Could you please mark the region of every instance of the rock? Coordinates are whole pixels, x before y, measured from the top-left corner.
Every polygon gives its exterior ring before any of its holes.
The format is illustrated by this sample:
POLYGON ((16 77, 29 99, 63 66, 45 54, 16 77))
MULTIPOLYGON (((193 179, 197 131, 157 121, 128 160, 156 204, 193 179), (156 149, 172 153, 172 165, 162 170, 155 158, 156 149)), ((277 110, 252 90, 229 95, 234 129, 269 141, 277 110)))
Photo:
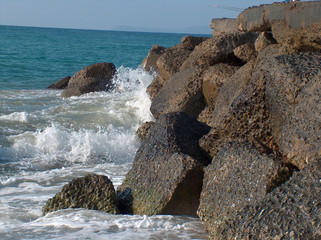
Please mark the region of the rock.
POLYGON ((207 156, 200 148, 198 144, 198 140, 209 131, 209 127, 195 120, 184 113, 169 113, 161 116, 151 128, 146 140, 143 141, 135 157, 132 168, 128 173, 122 185, 117 188, 120 203, 124 209, 135 214, 146 215, 164 214, 181 215, 196 215, 196 211, 199 205, 199 197, 202 186, 203 170, 204 164, 208 164, 209 160, 207 156))
POLYGON ((213 113, 212 125, 218 125, 223 119, 223 118, 229 114, 230 107, 237 97, 239 97, 248 85, 252 77, 252 72, 255 66, 255 62, 256 61, 252 60, 242 67, 237 71, 228 79, 224 83, 219 92, 216 99, 215 107, 213 113))
POLYGON ((142 67, 148 72, 152 74, 152 73, 157 72, 158 72, 158 68, 156 64, 156 63, 158 59, 164 52, 166 48, 163 47, 158 45, 154 45, 150 50, 147 56, 143 61, 142 63, 142 67))
POLYGON ((211 22, 210 26, 213 30, 213 37, 215 37, 224 34, 232 34, 238 32, 239 32, 237 21, 237 19, 225 18, 213 18, 211 22))
POLYGON ((243 209, 234 213, 231 218, 221 225, 216 234, 210 236, 214 239, 305 239, 321 239, 321 233, 320 229, 321 219, 321 197, 320 193, 321 189, 321 169, 319 160, 317 165, 312 165, 300 172, 295 172, 289 181, 268 194, 263 201, 247 206, 243 209))
POLYGON ((72 78, 69 76, 66 77, 60 80, 55 83, 54 83, 47 87, 49 89, 64 89, 68 86, 69 80, 72 78))
POLYGON ((137 128, 136 135, 141 141, 143 141, 146 139, 148 132, 149 134, 150 129, 154 123, 154 122, 151 121, 143 123, 138 129, 137 128))
POLYGON ((258 37, 255 42, 255 47, 256 51, 261 52, 263 49, 272 44, 277 44, 276 40, 273 37, 271 33, 267 32, 262 32, 258 37))
POLYGON ((236 66, 232 66, 224 63, 220 63, 215 65, 208 68, 203 75, 203 85, 202 89, 205 100, 206 103, 209 108, 210 109, 214 109, 215 100, 218 94, 220 89, 223 84, 229 77, 235 73, 235 71, 239 69, 240 68, 236 66))
POLYGON ((180 45, 177 45, 166 49, 164 53, 158 58, 157 63, 158 73, 165 82, 173 75, 179 71, 179 69, 183 63, 188 57, 190 55, 191 51, 184 48, 180 45))
POLYGON ((218 63, 228 63, 231 65, 239 65, 243 63, 238 60, 233 54, 233 50, 239 46, 245 44, 254 44, 257 37, 257 33, 251 33, 241 33, 227 34, 221 35, 217 37, 209 39, 196 46, 194 50, 183 64, 180 69, 181 71, 188 68, 193 67, 197 67, 201 66, 204 67, 208 67, 218 63))
POLYGON ((302 170, 313 156, 321 156, 320 148, 321 144, 321 127, 320 123, 321 115, 321 71, 321 53, 317 52, 311 53, 301 53, 270 58, 262 67, 266 80, 266 94, 271 121, 271 126, 273 130, 273 134, 281 152, 287 155, 290 161, 302 170))
MULTIPOLYGON (((226 143, 223 148, 218 153, 209 166, 205 168, 203 187, 200 200, 200 205, 198 214, 212 236, 217 236, 217 229, 233 216, 233 213, 244 209, 247 205, 252 205, 263 200, 268 192, 270 192, 275 188, 285 182, 292 174, 293 170, 292 166, 270 156, 263 154, 252 145, 245 143, 234 143, 226 143)), ((216 238, 219 239, 233 239, 231 238, 216 238)))
POLYGON ((115 191, 112 183, 107 176, 98 175, 94 174, 89 174, 84 177, 73 180, 67 184, 63 186, 62 190, 58 193, 52 198, 48 200, 46 204, 42 209, 44 215, 50 212, 62 209, 71 208, 82 208, 95 210, 99 210, 114 214, 118 213, 118 204, 115 191))
POLYGON ((153 80, 149 86, 147 87, 146 91, 149 95, 151 100, 153 101, 155 97, 160 90, 164 85, 166 81, 159 75, 157 75, 153 80))
POLYGON ((257 54, 256 50, 253 44, 244 44, 238 47, 233 50, 234 55, 240 59, 245 62, 248 62, 253 59, 256 58, 257 54))
POLYGON ((71 78, 67 87, 63 92, 61 96, 64 97, 79 96, 83 94, 98 91, 110 90, 114 88, 112 81, 113 76, 116 72, 116 67, 111 63, 98 63, 86 67, 79 71, 71 78))
POLYGON ((194 50, 195 47, 204 41, 209 39, 209 37, 202 37, 188 36, 184 36, 181 40, 181 46, 186 49, 189 50, 194 50))
POLYGON ((151 112, 155 118, 159 118, 163 114, 173 112, 184 112, 196 118, 205 106, 202 93, 202 84, 200 74, 195 68, 191 68, 182 71, 172 76, 160 90, 153 100, 150 108, 151 112))
POLYGON ((243 31, 271 31, 272 29, 273 36, 278 42, 289 46, 293 46, 297 49, 304 50, 321 50, 321 40, 320 36, 321 24, 321 2, 317 1, 310 1, 308 2, 282 3, 276 3, 268 5, 263 5, 246 9, 237 18, 239 29, 243 31))

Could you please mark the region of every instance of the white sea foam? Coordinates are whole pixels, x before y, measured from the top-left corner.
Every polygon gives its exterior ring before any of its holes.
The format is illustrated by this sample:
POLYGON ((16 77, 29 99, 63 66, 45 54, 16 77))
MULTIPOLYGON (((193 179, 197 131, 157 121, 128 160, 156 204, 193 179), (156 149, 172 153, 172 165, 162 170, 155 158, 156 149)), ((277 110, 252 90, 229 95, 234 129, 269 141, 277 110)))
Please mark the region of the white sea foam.
POLYGON ((16 112, 6 115, 0 116, 0 120, 13 121, 19 122, 26 123, 28 122, 27 113, 25 112, 16 112))

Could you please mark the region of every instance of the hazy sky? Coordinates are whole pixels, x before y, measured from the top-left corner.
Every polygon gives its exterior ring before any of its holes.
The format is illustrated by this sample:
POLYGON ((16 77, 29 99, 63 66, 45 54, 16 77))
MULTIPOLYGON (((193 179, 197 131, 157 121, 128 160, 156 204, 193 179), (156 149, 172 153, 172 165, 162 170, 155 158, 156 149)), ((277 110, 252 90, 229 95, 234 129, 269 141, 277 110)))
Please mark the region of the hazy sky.
POLYGON ((231 17, 235 17, 240 13, 229 9, 231 7, 243 9, 255 5, 274 2, 276 1, 242 0, 0 0, 0 25, 36 26, 47 27, 73 28, 90 29, 119 30, 150 31, 197 33, 211 33, 209 26, 212 18, 231 17), (214 7, 210 5, 217 5, 220 7, 214 7))

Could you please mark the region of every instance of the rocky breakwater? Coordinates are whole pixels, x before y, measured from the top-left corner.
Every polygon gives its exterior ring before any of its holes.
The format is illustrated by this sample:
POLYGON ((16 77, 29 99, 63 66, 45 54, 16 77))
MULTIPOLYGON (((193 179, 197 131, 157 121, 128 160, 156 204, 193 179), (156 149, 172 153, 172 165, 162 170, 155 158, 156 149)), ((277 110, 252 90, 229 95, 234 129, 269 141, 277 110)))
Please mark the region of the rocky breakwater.
MULTIPOLYGON (((152 100, 151 111, 156 120, 145 124, 139 129, 141 144, 132 166, 123 183, 117 190, 119 212, 135 214, 162 214, 199 215, 212 239, 321 239, 321 124, 321 31, 313 31, 321 28, 320 2, 295 2, 264 5, 247 9, 240 14, 234 27, 227 32, 220 31, 211 38, 185 37, 180 44, 167 49, 160 46, 154 46, 142 64, 147 71, 155 70, 157 74, 148 91, 152 100), (316 10, 318 14, 311 15, 316 10)), ((212 21, 218 24, 223 21, 212 21)))

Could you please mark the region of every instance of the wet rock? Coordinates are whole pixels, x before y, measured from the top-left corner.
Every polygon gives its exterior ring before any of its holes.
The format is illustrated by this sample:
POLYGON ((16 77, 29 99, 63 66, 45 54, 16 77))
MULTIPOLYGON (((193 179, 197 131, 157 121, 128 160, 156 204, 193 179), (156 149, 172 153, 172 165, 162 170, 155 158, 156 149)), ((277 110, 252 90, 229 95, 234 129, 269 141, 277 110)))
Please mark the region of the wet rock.
POLYGON ((118 213, 118 203, 115 191, 112 183, 107 176, 98 175, 94 174, 89 174, 84 177, 75 179, 70 182, 64 186, 60 192, 56 194, 53 198, 49 199, 45 205, 42 210, 44 215, 50 212, 62 209, 71 208, 82 208, 94 210, 99 210, 107 212, 114 214, 118 213))
POLYGON ((221 225, 217 232, 210 237, 216 239, 247 239, 251 238, 256 239, 321 239, 321 233, 320 229, 321 221, 321 197, 320 193, 321 189, 321 169, 320 160, 315 164, 309 166, 301 172, 295 172, 289 181, 283 185, 277 188, 266 196, 263 201, 247 206, 243 209, 237 212, 233 213, 232 217, 221 225))
POLYGON ((136 135, 141 141, 143 141, 146 139, 148 132, 149 134, 150 129, 154 123, 154 122, 151 121, 143 123, 138 129, 137 128, 136 135))
POLYGON ((235 71, 239 69, 239 67, 237 66, 232 66, 224 63, 220 63, 208 68, 205 72, 203 76, 203 85, 202 89, 205 100, 206 103, 209 108, 213 110, 214 108, 215 100, 218 94, 221 87, 226 80, 235 73, 235 71))
POLYGON ((186 49, 189 50, 194 50, 195 47, 204 41, 210 38, 208 37, 202 37, 188 36, 184 36, 181 40, 181 46, 186 49))
POLYGON ((213 159, 211 164, 205 168, 203 187, 200 200, 200 205, 198 214, 207 227, 208 231, 215 236, 217 235, 217 229, 237 211, 241 210, 245 207, 261 201, 265 198, 266 194, 286 181, 292 174, 293 170, 292 166, 285 163, 280 159, 276 159, 272 156, 263 154, 252 145, 245 143, 240 143, 235 142, 231 143, 226 143, 213 159))
POLYGON ((172 76, 160 90, 153 100, 150 108, 151 112, 155 118, 159 118, 163 114, 173 112, 184 112, 196 118, 205 106, 202 93, 202 81, 201 74, 198 69, 196 72, 195 68, 191 68, 180 72, 172 76))
POLYGON ((180 69, 181 70, 196 66, 197 67, 201 66, 203 67, 207 66, 208 67, 218 63, 226 62, 232 65, 243 64, 233 55, 233 50, 239 46, 245 44, 254 44, 255 40, 257 37, 257 33, 241 33, 227 34, 221 35, 217 37, 209 39, 196 46, 194 50, 183 64, 180 69))
POLYGON ((146 91, 149 95, 151 100, 153 101, 155 97, 160 90, 164 85, 166 81, 159 75, 157 75, 153 80, 149 86, 147 87, 146 91))
POLYGON ((135 157, 132 168, 128 173, 122 185, 117 188, 120 203, 127 211, 142 215, 144 214, 148 215, 161 214, 196 215, 196 211, 199 205, 199 197, 202 186, 203 172, 203 165, 210 163, 207 155, 201 150, 198 144, 198 140, 209 131, 209 127, 195 120, 184 113, 169 113, 161 116, 151 128, 146 140, 144 140, 135 157))
POLYGON ((245 62, 247 62, 257 57, 257 53, 253 44, 244 44, 234 49, 233 52, 235 56, 245 62))
POLYGON ((268 103, 268 108, 271 118, 271 125, 273 129, 275 139, 280 149, 289 159, 292 163, 301 169, 306 165, 313 156, 321 156, 320 148, 321 144, 321 128, 320 124, 321 114, 321 74, 320 70, 321 66, 321 53, 316 52, 314 53, 310 52, 305 54, 301 53, 289 55, 285 55, 272 58, 262 66, 266 80, 266 92, 268 103))
POLYGON ((157 72, 158 72, 158 68, 156 64, 156 63, 158 59, 164 52, 166 48, 163 47, 158 45, 154 45, 150 50, 147 56, 143 61, 142 63, 142 67, 148 72, 152 74, 152 73, 157 72))
POLYGON ((271 33, 267 32, 262 32, 258 37, 255 42, 255 47, 256 51, 261 52, 263 49, 272 44, 277 44, 276 40, 273 37, 271 33))
POLYGON ((65 89, 68 85, 69 81, 71 78, 72 77, 68 76, 47 87, 49 89, 65 89))
POLYGON ((116 67, 111 63, 98 63, 86 67, 77 72, 70 80, 67 87, 63 92, 61 96, 67 98, 73 96, 79 96, 83 94, 92 92, 110 90, 114 88, 112 81, 113 76, 116 72, 116 67))

